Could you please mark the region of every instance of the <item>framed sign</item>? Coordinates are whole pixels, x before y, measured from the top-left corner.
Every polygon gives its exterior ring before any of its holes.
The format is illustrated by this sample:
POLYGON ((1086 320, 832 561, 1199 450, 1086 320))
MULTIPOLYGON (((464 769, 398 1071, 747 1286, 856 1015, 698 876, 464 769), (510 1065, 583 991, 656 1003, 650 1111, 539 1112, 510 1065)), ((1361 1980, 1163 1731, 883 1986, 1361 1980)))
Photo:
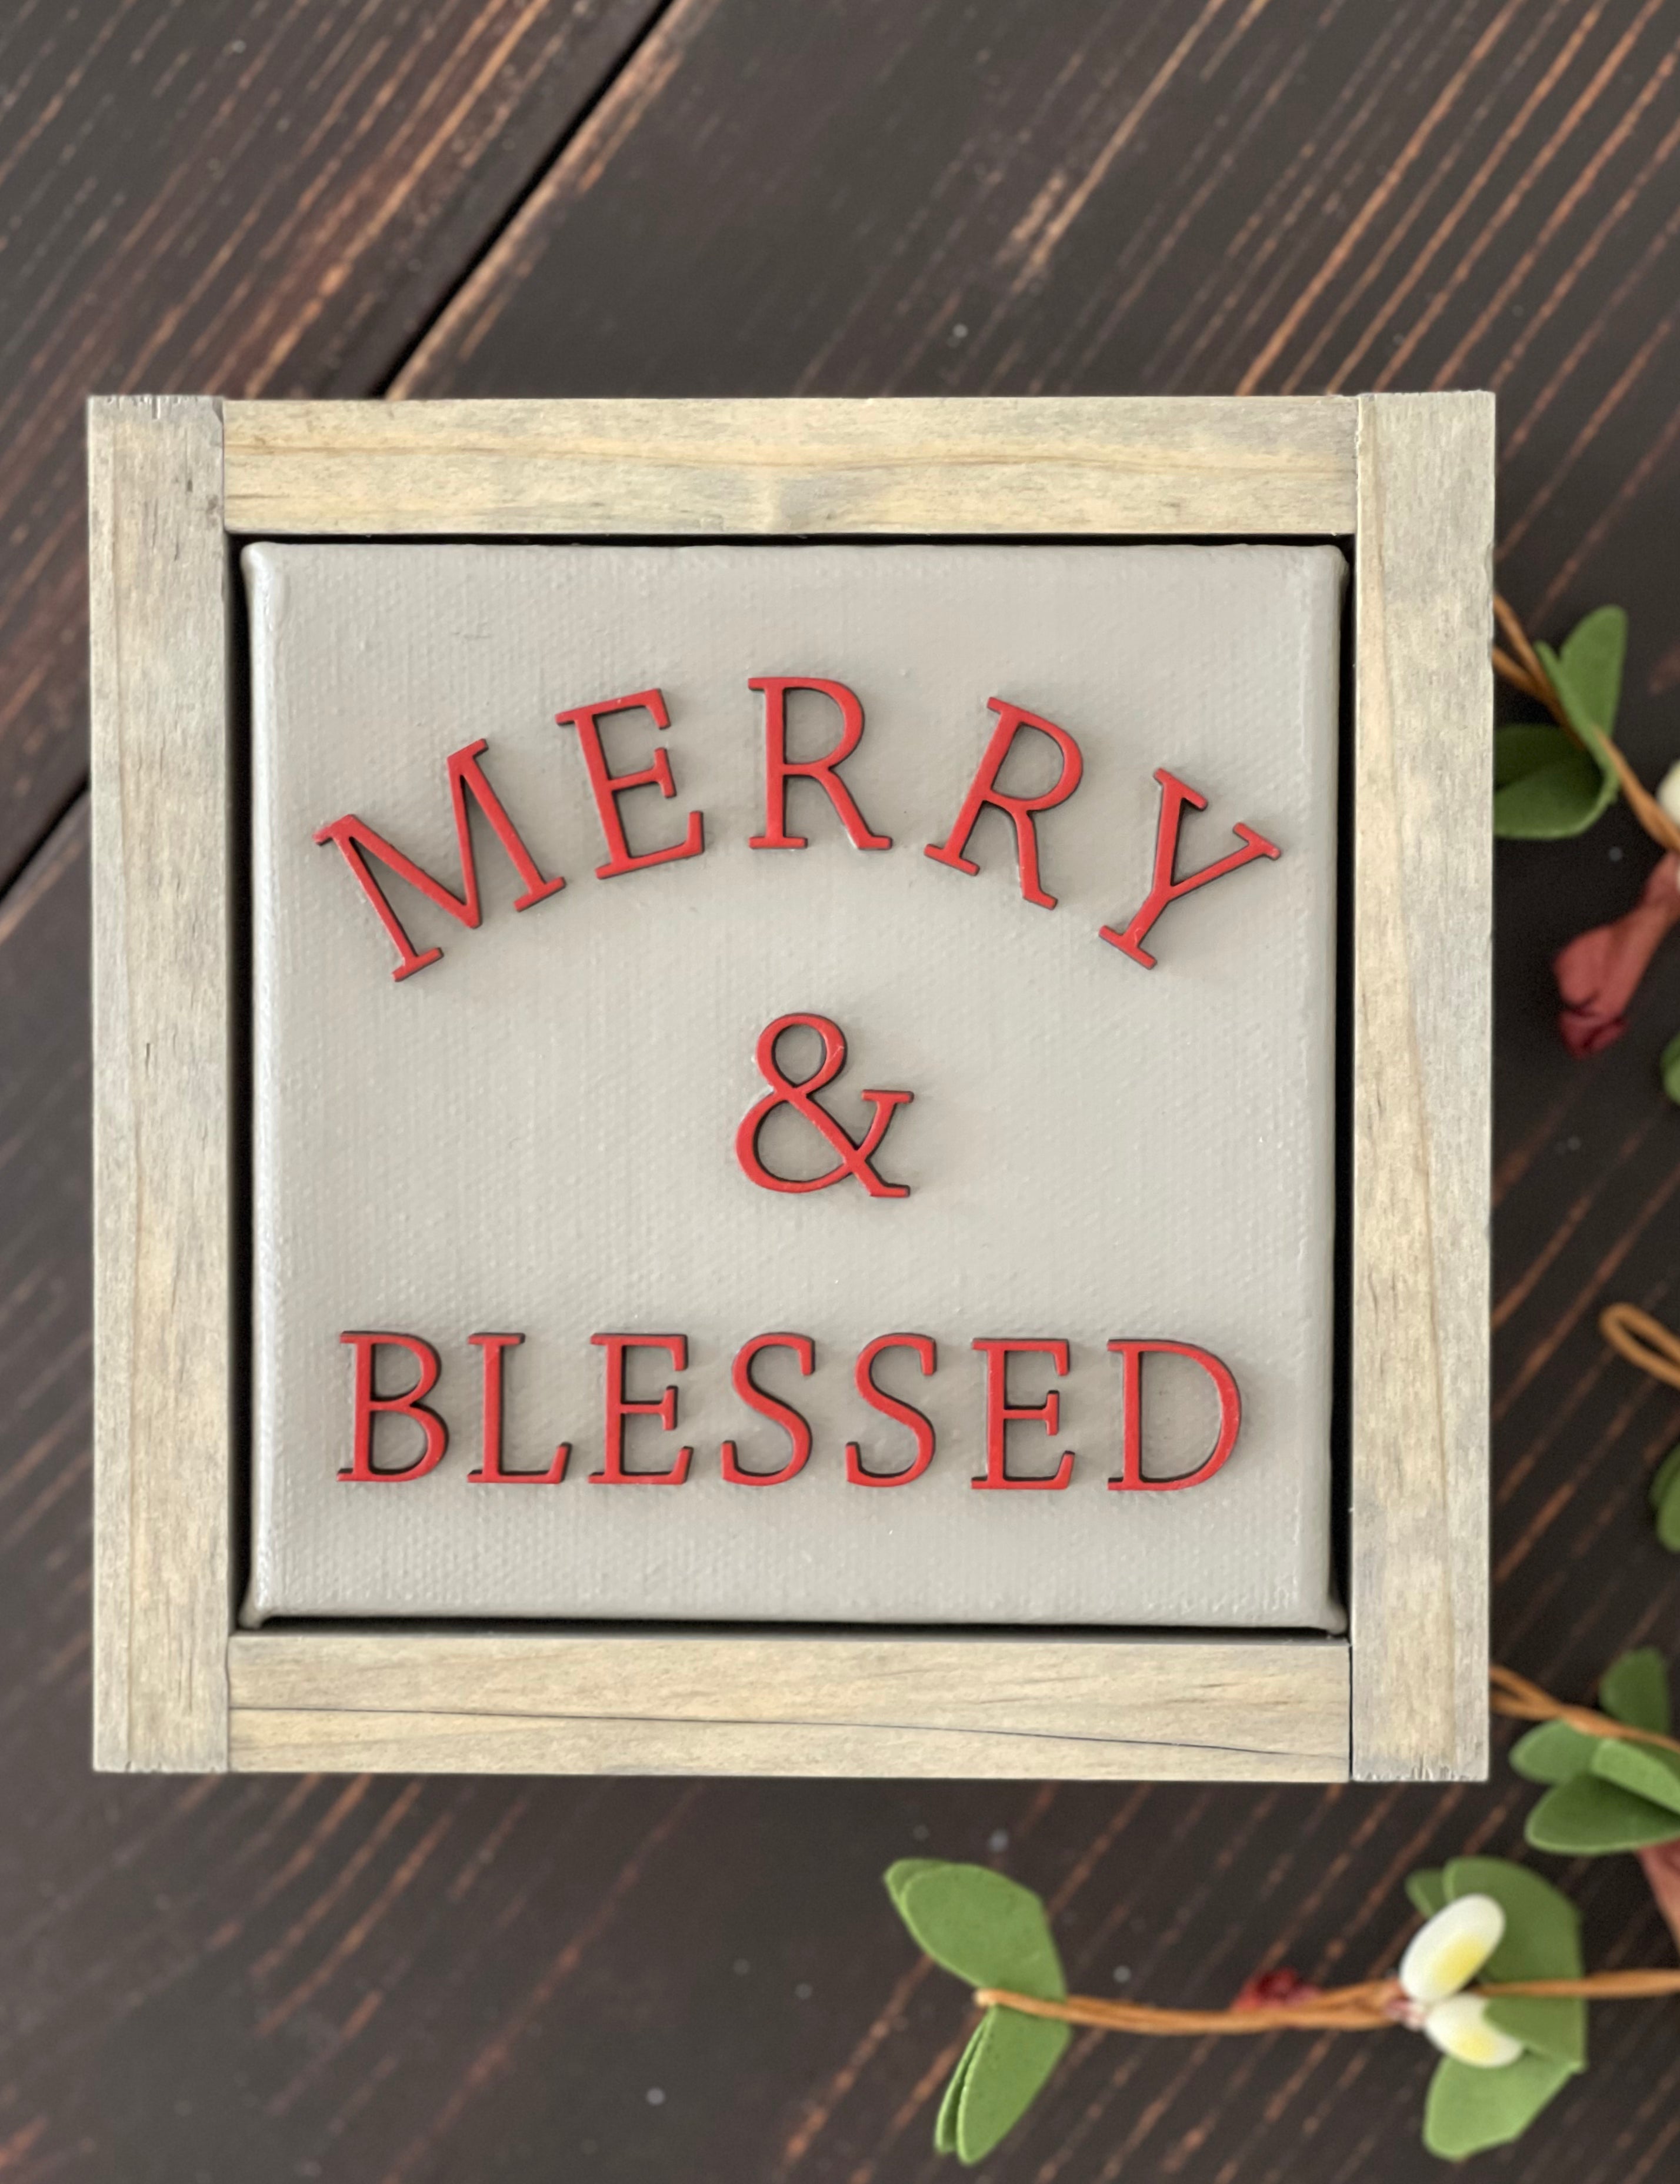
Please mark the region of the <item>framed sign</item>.
POLYGON ((1308 399, 253 404, 190 398, 99 400, 92 411, 97 1246, 96 1762, 104 1767, 1394 1779, 1484 1769, 1492 401, 1455 395, 1308 399))

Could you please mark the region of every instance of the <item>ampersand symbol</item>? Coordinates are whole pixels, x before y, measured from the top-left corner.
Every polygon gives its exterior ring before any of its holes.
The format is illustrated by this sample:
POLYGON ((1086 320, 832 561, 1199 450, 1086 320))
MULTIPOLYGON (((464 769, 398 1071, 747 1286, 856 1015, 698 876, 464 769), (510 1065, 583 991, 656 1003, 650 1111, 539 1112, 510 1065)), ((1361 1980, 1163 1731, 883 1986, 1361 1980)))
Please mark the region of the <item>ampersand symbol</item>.
POLYGON ((887 1183, 876 1173, 870 1159, 882 1143, 897 1107, 910 1103, 914 1095, 906 1090, 864 1090, 859 1096, 877 1111, 862 1141, 855 1141, 813 1095, 835 1078, 845 1067, 848 1046, 839 1028, 829 1019, 816 1015, 787 1014, 768 1024, 757 1040, 754 1059, 759 1072, 773 1089, 748 1112, 737 1131, 735 1152, 744 1173, 760 1188, 791 1194, 821 1190, 854 1175, 871 1196, 900 1198, 910 1195, 909 1188, 887 1183), (818 1130, 839 1156, 837 1166, 812 1179, 791 1179, 774 1174, 765 1167, 758 1153, 758 1137, 770 1113, 784 1104, 794 1109, 818 1130), (777 1066, 774 1050, 782 1034, 793 1027, 807 1027, 821 1037, 824 1055, 815 1071, 804 1079, 790 1080, 777 1066))

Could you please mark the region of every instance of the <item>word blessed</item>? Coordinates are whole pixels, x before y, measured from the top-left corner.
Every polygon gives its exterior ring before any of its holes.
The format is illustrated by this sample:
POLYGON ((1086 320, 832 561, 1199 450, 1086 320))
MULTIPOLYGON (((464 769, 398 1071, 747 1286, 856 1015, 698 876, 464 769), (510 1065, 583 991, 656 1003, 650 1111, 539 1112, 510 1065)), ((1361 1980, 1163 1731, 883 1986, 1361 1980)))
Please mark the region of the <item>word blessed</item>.
MULTIPOLYGON (((565 881, 542 874, 480 762, 488 744, 482 738, 448 755, 446 768, 461 865, 461 893, 455 895, 359 817, 350 813, 318 829, 315 842, 337 844, 398 953, 393 979, 403 980, 441 958, 442 949, 416 950, 371 867, 374 859, 467 928, 480 925, 481 903, 467 801, 472 798, 525 884, 513 907, 521 912, 560 891, 565 881)), ((747 683, 765 698, 765 822, 748 844, 754 850, 802 850, 809 842, 787 830, 787 788, 795 777, 816 783, 853 845, 866 853, 890 851, 893 839, 871 829, 839 772, 865 733, 864 706, 844 683, 817 677, 754 676, 747 683), (787 752, 787 701, 791 691, 815 694, 837 708, 841 731, 832 749, 818 759, 793 760, 787 752)), ((993 696, 986 702, 999 719, 945 840, 925 845, 927 857, 965 875, 981 869, 965 853, 976 823, 988 806, 1005 815, 1013 825, 1021 893, 1028 903, 1053 909, 1057 900, 1040 883, 1037 819, 1072 797, 1083 775, 1079 744, 1065 728, 1012 702, 993 696), (1032 796, 1007 793, 998 785, 1011 749, 1022 735, 1047 738, 1058 754, 1059 771, 1051 788, 1032 796)), ((618 799, 633 789, 653 786, 668 800, 678 793, 667 752, 655 744, 648 766, 615 775, 604 754, 600 722, 615 714, 642 710, 660 733, 671 725, 662 692, 651 688, 563 710, 556 723, 576 730, 608 853, 595 878, 606 880, 703 855, 705 848, 705 815, 691 811, 678 839, 637 853, 630 848, 618 799)), ((1154 774, 1162 790, 1151 886, 1142 905, 1124 928, 1101 927, 1099 935, 1146 969, 1155 966, 1143 940, 1171 902, 1259 858, 1277 859, 1279 848, 1244 823, 1233 828, 1243 847, 1181 878, 1174 876, 1184 808, 1205 809, 1207 799, 1162 767, 1154 774)))
MULTIPOLYGON (((1221 1361, 1203 1348, 1175 1340, 1121 1339, 1105 1345, 1121 1361, 1121 1469, 1106 1483, 1116 1491, 1177 1491, 1204 1483, 1224 1466, 1236 1444, 1242 1407, 1235 1379, 1221 1361), (1152 1354, 1188 1359, 1209 1377, 1217 1398, 1220 1421, 1213 1450, 1197 1468, 1171 1478, 1145 1477, 1143 1466, 1143 1363, 1152 1354)), ((437 1469, 449 1447, 450 1427, 430 1399, 442 1371, 437 1349, 420 1336, 350 1330, 338 1339, 354 1351, 352 1462, 338 1478, 353 1483, 412 1483, 437 1469), (420 1431, 421 1451, 406 1464, 375 1465, 375 1429, 380 1418, 404 1420, 420 1431), (375 1354, 382 1348, 404 1351, 418 1368, 413 1384, 400 1395, 376 1395, 375 1354)), ((604 1352, 604 1462, 588 1482, 612 1485, 681 1485, 688 1479, 695 1450, 681 1445, 664 1468, 626 1468, 626 1434, 631 1421, 653 1421, 665 1435, 677 1432, 678 1390, 668 1384, 654 1399, 631 1399, 626 1386, 629 1361, 636 1351, 653 1351, 679 1374, 688 1368, 688 1340, 681 1334, 595 1334, 590 1342, 604 1352)), ((1020 1477, 1009 1473, 1007 1435, 1010 1426, 1036 1422, 1053 1438, 1060 1429, 1060 1396, 1054 1389, 1037 1404, 1012 1401, 1008 1388, 1009 1360, 1021 1354, 1047 1357, 1056 1377, 1069 1373, 1070 1344, 1060 1339, 995 1338, 972 1342, 984 1361, 982 1410, 986 1470, 969 1483, 976 1490, 1059 1491, 1071 1485, 1076 1454, 1065 1449, 1050 1476, 1020 1477)), ((744 1467, 733 1439, 720 1444, 721 1477, 727 1484, 760 1488, 785 1485, 804 1471, 813 1452, 813 1430, 801 1412, 761 1389, 752 1375, 754 1361, 769 1351, 787 1351, 805 1378, 815 1371, 815 1346, 809 1335, 779 1331, 754 1336, 736 1352, 730 1378, 742 1404, 780 1429, 790 1444, 787 1461, 770 1471, 744 1467)), ((936 1453, 936 1429, 924 1412, 876 1386, 873 1368, 884 1353, 900 1349, 913 1355, 924 1378, 938 1370, 937 1344, 926 1335, 897 1333, 875 1338, 858 1354, 853 1372, 855 1390, 870 1408, 909 1431, 912 1446, 910 1462, 895 1469, 866 1468, 859 1442, 844 1443, 845 1477, 852 1485, 886 1489, 910 1485, 926 1474, 936 1453)), ((471 1483, 558 1485, 565 1479, 572 1445, 561 1442, 543 1469, 509 1469, 503 1462, 503 1380, 506 1353, 526 1340, 520 1333, 476 1333, 467 1339, 482 1357, 479 1465, 467 1475, 471 1483)))

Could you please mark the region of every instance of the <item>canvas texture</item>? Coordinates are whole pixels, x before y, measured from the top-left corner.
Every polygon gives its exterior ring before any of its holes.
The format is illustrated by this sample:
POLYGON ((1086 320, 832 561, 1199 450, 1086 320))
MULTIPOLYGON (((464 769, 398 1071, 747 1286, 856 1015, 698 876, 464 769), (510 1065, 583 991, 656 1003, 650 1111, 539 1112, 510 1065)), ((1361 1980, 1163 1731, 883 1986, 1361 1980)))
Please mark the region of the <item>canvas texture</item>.
MULTIPOLYGON (((251 1623, 277 1615, 1338 1630, 1331 1568, 1337 760, 1343 558, 1332 546, 334 544, 251 546, 253 1357, 251 1623), (909 1089, 873 1160, 906 1198, 872 1197, 855 1178, 804 1195, 758 1188, 736 1157, 741 1118, 770 1090, 754 1057, 764 1027, 786 1013, 820 1014, 844 1032, 849 1056, 822 1100, 854 1141, 865 1134, 864 1089, 909 1089), (1119 1493, 1122 1337, 1175 1338, 1216 1353, 1242 1389, 1241 1435, 1217 1476, 1179 1492, 1119 1493), (462 883, 445 760, 481 737, 483 770, 557 894, 516 913, 521 880, 475 810, 482 922, 470 931, 375 866, 414 944, 442 958, 398 983, 394 948, 324 826, 353 812, 457 894, 462 883), (866 727, 843 776, 887 852, 854 848, 819 786, 795 782, 787 820, 808 848, 764 850, 764 675, 832 677, 858 695, 866 727), (1036 823, 1050 910, 1023 900, 1010 823, 987 811, 968 844, 975 876, 935 861, 998 721, 994 697, 1055 722, 1079 743, 1082 783, 1036 823), (425 1479, 351 1482, 353 1330, 402 1330, 436 1346, 449 1453, 425 1479), (557 712, 657 686, 670 729, 627 712, 602 727, 615 773, 667 754, 677 794, 641 788, 619 804, 632 851, 670 844, 703 811, 704 855, 612 878, 576 733, 557 712), (1184 897, 1154 927, 1149 971, 1098 937, 1126 923, 1149 890, 1164 766, 1208 800, 1184 819, 1180 873, 1228 854, 1244 821, 1282 850, 1184 897), (605 1332, 683 1334, 687 1369, 652 1351, 631 1358, 631 1397, 678 1388, 676 1433, 639 1418, 626 1430, 632 1468, 695 1454, 681 1487, 601 1485, 605 1332), (1008 1428, 1010 1472, 1041 1477, 1076 1451, 1066 1491, 975 1491, 985 1462, 983 1337, 1065 1339, 1071 1370, 1024 1355, 1009 1370, 1015 1404, 1060 1390, 1060 1429, 1008 1428), (798 1478, 759 1490, 725 1482, 720 1443, 760 1472, 787 1460, 787 1436, 740 1401, 729 1368, 741 1344, 769 1331, 809 1337, 816 1369, 769 1352, 754 1377, 809 1419, 813 1452, 798 1478), (857 1353, 889 1331, 932 1338, 937 1373, 895 1351, 876 1378, 933 1421, 937 1449, 924 1477, 894 1490, 847 1483, 844 1443, 882 1471, 909 1462, 910 1435, 858 1396, 857 1353), (534 1470, 572 1443, 562 1485, 479 1485, 482 1330, 523 1334, 504 1360, 504 1462, 534 1470)), ((1145 1457, 1157 1477, 1193 1468, 1213 1440, 1212 1384, 1193 1363, 1157 1357, 1144 1367, 1145 1457)), ((759 1141, 775 1172, 809 1178, 837 1157, 793 1106, 782 1107, 759 1141)), ((827 750, 839 723, 826 699, 794 695, 790 755, 827 750)), ((1054 749, 1023 733, 1003 786, 1032 794, 1055 777, 1054 749)), ((394 1417, 375 1426, 376 1463, 412 1461, 419 1433, 394 1417)), ((395 1354, 380 1357, 382 1393, 413 1377, 395 1354)))

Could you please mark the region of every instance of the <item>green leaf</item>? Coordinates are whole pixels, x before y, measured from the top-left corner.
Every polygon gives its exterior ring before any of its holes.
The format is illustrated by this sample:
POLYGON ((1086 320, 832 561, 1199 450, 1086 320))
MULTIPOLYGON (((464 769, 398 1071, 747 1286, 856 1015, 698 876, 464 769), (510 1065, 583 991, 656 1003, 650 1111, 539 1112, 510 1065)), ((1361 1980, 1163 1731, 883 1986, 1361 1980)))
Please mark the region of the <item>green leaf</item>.
POLYGON ((1515 1770, 1529 1780, 1549 1784, 1560 1784, 1588 1770, 1596 1740, 1559 1720, 1544 1722, 1524 1735, 1512 1748, 1509 1758, 1515 1770))
POLYGON ((1432 1917, 1444 1906, 1446 1900, 1444 1877, 1440 1869, 1420 1869, 1409 1875, 1405 1883, 1406 1892, 1415 1908, 1426 1918, 1432 1917))
POLYGON ((1676 1035, 1662 1050, 1659 1064, 1661 1080, 1667 1097, 1677 1105, 1680 1105, 1680 1035, 1676 1035))
POLYGON ((882 1880, 895 1908, 902 1919, 904 1891, 911 1881, 923 1874, 940 1869, 945 1861, 923 1858, 907 1858, 897 1861, 887 1869, 882 1880))
POLYGON ((1578 835, 1592 825, 1615 799, 1619 787, 1615 773, 1554 724, 1521 723, 1501 727, 1495 733, 1494 819, 1494 834, 1504 838, 1557 839, 1578 835))
POLYGON ((945 2086, 936 2120, 934 2135, 935 2151, 943 2153, 954 2153, 957 2149, 957 2114, 963 2086, 972 2061, 979 2047, 986 2020, 982 2019, 972 2032, 945 2086))
POLYGON ((1627 616, 1620 607, 1605 606, 1588 614, 1570 633, 1560 649, 1560 665, 1575 695, 1594 724, 1607 735, 1613 733, 1618 709, 1627 638, 1627 616))
POLYGON ((982 2161, 1017 2123, 1048 2079, 1071 2040, 1072 2028, 1063 2023, 1029 2017, 1004 2007, 988 2008, 971 2048, 972 2059, 964 2075, 955 2108, 955 2149, 961 2163, 971 2167, 982 2161))
MULTIPOLYGON (((1472 1858, 1454 1860, 1444 1869, 1449 1901, 1477 1892, 1494 1897, 1506 1914, 1505 1933, 1478 1975, 1483 1984, 1581 1975, 1582 1969, 1578 1914, 1568 1899, 1537 1874, 1505 1860, 1472 1858)), ((1576 1997, 1523 1997, 1529 2022, 1544 2025, 1544 2052, 1548 2058, 1572 2057, 1572 2068, 1585 2067, 1586 2003, 1576 1997)), ((1568 1786, 1549 1795, 1566 1795, 1568 1786)))
POLYGON ((1680 1479, 1680 1446, 1676 1446, 1663 1459, 1654 1474, 1649 1487, 1649 1501, 1653 1510, 1660 1511, 1677 1479, 1680 1479))
POLYGON ((1599 1695, 1603 1709, 1624 1724, 1664 1735, 1670 1731, 1671 1714, 1668 1675, 1662 1655, 1654 1648, 1644 1647, 1627 1653, 1614 1662, 1600 1680, 1599 1695))
POLYGON ((985 1867, 937 1861, 904 1861, 890 1869, 886 1881, 902 1920, 928 1955, 972 1986, 1000 1987, 1043 1998, 1060 1998, 1067 1992, 1060 1959, 1042 1903, 1033 1892, 985 1867), (921 1869, 903 1875, 905 1864, 921 1869))
POLYGON ((1455 2161, 1516 2138, 1573 2075, 1571 2064, 1536 2053, 1526 2053, 1514 2063, 1499 2069, 1478 2068, 1444 2057, 1432 2078, 1426 2103, 1422 2141, 1430 2152, 1455 2161))
POLYGON ((1525 1838, 1536 1848, 1565 1856, 1598 1856, 1621 1852, 1674 1839, 1680 1832, 1672 1814, 1588 1772, 1576 1777, 1548 1791, 1527 1815, 1525 1838))
POLYGON ((1505 1932, 1479 1976, 1488 1982, 1580 1976, 1582 1970, 1578 1914, 1570 1900, 1535 1872, 1501 1858, 1464 1858, 1451 1861, 1444 1870, 1449 1902, 1476 1892, 1494 1897, 1505 1914, 1505 1932))
POLYGON ((1671 1552, 1680 1552, 1680 1474, 1670 1478, 1656 1511, 1656 1530, 1659 1541, 1671 1552))
POLYGON ((1615 771, 1604 741, 1609 730, 1577 688, 1560 656, 1544 644, 1536 645, 1536 651, 1546 667, 1569 723, 1600 767, 1615 779, 1615 771))
POLYGON ((1566 2063, 1577 2071, 1587 2067, 1585 2002, 1571 1997, 1511 1997, 1489 2000, 1487 2009, 1488 2021, 1520 2041, 1531 2051, 1566 2063))
POLYGON ((1593 1774, 1669 1812, 1674 1835, 1680 1835, 1680 1755, 1629 1741, 1601 1738, 1592 1761, 1593 1774))

